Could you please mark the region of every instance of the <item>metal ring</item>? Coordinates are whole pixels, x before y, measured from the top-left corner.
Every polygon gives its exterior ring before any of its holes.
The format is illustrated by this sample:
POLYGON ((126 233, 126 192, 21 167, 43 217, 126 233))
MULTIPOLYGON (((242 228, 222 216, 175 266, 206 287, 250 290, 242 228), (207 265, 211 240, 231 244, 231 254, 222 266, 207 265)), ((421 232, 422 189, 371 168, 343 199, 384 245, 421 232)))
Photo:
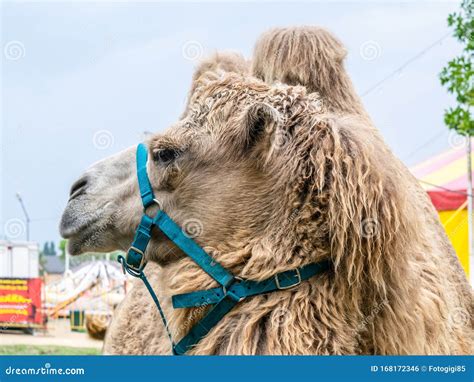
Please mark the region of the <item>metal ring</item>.
POLYGON ((158 199, 154 198, 153 201, 157 204, 159 209, 162 210, 163 208, 162 209, 162 204, 158 199))
MULTIPOLYGON (((153 201, 158 207, 158 211, 163 210, 162 205, 162 204, 158 199, 154 198, 153 201)), ((151 204, 146 207, 145 206, 143 211, 145 215, 147 210, 147 209, 153 205, 151 204)))
POLYGON ((234 276, 233 279, 233 281, 228 284, 227 287, 223 285, 221 287, 224 295, 226 295, 228 291, 228 287, 230 289, 235 282, 241 282, 245 280, 242 277, 238 276, 234 276))
POLYGON ((126 272, 130 274, 131 276, 135 277, 139 277, 142 275, 143 269, 146 264, 144 261, 140 268, 141 269, 137 269, 128 265, 124 256, 120 255, 117 260, 121 263, 123 272, 125 273, 126 272))

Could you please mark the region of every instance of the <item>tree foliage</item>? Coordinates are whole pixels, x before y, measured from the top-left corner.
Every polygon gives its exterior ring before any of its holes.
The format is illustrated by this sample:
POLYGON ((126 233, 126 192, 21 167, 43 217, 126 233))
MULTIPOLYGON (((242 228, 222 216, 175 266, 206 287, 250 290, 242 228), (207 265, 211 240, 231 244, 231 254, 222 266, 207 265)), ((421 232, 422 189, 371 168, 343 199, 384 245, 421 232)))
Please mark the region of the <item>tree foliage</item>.
POLYGON ((47 256, 55 256, 57 255, 54 242, 52 241, 48 242, 45 242, 43 246, 43 250, 41 252, 42 255, 47 256))
POLYGON ((60 251, 61 251, 59 256, 63 259, 64 259, 66 254, 67 240, 63 239, 61 239, 59 243, 59 247, 60 251))
POLYGON ((474 136, 474 121, 472 117, 470 108, 474 105, 474 66, 473 62, 474 56, 474 0, 463 0, 461 4, 461 8, 459 12, 448 15, 448 25, 454 29, 454 35, 463 46, 463 51, 459 56, 452 59, 442 70, 440 74, 441 84, 447 88, 448 92, 454 95, 456 99, 457 105, 449 108, 445 111, 444 120, 447 126, 452 129, 463 135, 474 136))

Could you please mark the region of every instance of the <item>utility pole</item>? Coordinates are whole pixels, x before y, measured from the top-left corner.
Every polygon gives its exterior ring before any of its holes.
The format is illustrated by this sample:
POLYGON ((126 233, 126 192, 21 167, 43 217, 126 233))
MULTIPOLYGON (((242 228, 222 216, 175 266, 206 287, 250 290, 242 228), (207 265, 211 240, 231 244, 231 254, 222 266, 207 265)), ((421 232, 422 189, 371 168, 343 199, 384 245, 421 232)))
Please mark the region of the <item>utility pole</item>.
POLYGON ((26 240, 29 241, 30 239, 30 219, 27 211, 22 198, 20 194, 17 191, 16 196, 22 208, 23 212, 25 216, 26 224, 26 240))
POLYGON ((473 190, 472 167, 472 147, 471 136, 467 136, 467 179, 468 183, 467 187, 468 201, 468 226, 469 260, 469 268, 470 280, 471 286, 474 285, 474 230, 473 221, 474 217, 473 206, 473 190))
POLYGON ((67 247, 66 245, 65 254, 65 272, 63 273, 67 274, 69 273, 70 265, 70 255, 68 251, 67 247))

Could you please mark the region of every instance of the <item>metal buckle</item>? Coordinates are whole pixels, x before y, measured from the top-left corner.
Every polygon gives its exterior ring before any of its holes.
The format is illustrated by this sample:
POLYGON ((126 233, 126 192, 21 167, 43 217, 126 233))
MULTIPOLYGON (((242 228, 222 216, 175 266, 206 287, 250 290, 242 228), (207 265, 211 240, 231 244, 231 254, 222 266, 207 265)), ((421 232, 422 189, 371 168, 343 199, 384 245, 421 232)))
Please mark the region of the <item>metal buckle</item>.
MULTIPOLYGON (((234 284, 237 282, 241 283, 244 279, 238 276, 234 276, 233 281, 229 283, 227 287, 223 285, 222 286, 223 296, 229 296, 229 294, 232 294, 233 296, 237 296, 229 290, 232 286, 234 284)), ((245 297, 241 297, 236 301, 238 302, 242 301, 245 297)), ((235 298, 231 296, 230 297, 235 300, 235 298)))
MULTIPOLYGON (((160 201, 155 198, 154 197, 153 201, 158 207, 158 211, 162 210, 162 205, 160 201)), ((143 213, 146 214, 147 209, 153 205, 154 204, 152 204, 148 205, 145 209, 144 207, 143 213)))
POLYGON ((145 265, 145 256, 144 252, 137 248, 133 246, 132 246, 128 249, 127 253, 126 260, 125 258, 128 267, 133 270, 136 271, 140 272, 143 269, 145 265), (140 254, 141 254, 142 257, 138 268, 133 266, 129 264, 128 259, 129 254, 131 250, 132 250, 140 254))
POLYGON ((288 286, 281 287, 280 282, 277 274, 274 276, 277 287, 280 290, 284 290, 292 288, 300 284, 302 280, 301 279, 301 275, 299 269, 295 269, 296 273, 295 277, 297 277, 297 282, 288 286))

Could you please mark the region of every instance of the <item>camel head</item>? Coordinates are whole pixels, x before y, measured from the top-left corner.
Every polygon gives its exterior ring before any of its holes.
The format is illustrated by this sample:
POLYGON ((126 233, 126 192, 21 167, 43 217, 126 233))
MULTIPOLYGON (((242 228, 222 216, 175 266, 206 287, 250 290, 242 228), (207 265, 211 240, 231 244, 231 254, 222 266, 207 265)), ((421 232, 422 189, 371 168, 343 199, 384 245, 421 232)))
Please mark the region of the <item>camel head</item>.
MULTIPOLYGON (((382 198, 385 179, 372 171, 382 159, 368 152, 375 151, 378 143, 372 139, 370 130, 362 126, 353 134, 354 122, 321 115, 316 92, 308 95, 305 88, 280 84, 270 85, 258 80, 219 55, 199 66, 194 77, 188 104, 182 118, 164 133, 155 135, 146 142, 149 154, 148 174, 161 208, 202 246, 216 251, 220 261, 231 267, 245 267, 244 272, 256 275, 323 259, 347 249, 345 240, 333 236, 343 228, 355 231, 351 240, 365 240, 359 224, 365 219, 384 220, 380 214, 392 209, 382 198), (362 187, 361 176, 374 182, 374 188, 362 187), (343 193, 355 199, 346 201, 343 193)), ((61 233, 69 242, 69 251, 74 255, 90 251, 107 251, 128 248, 143 211, 135 171, 135 146, 89 167, 71 189, 70 198, 61 222, 61 233)), ((165 264, 184 256, 161 232, 155 232, 146 256, 150 260, 165 264)), ((397 218, 392 212, 389 218, 397 218)))
MULTIPOLYGON (((146 210, 152 216, 158 208, 163 208, 171 218, 201 245, 213 249, 237 250, 254 243, 270 236, 270 225, 280 218, 288 202, 296 205, 302 201, 287 200, 282 182, 273 166, 272 158, 278 157, 282 159, 288 139, 286 128, 287 108, 281 101, 290 102, 305 95, 304 89, 273 88, 247 75, 247 64, 236 56, 220 54, 200 64, 194 76, 187 106, 180 120, 163 133, 153 136, 146 142, 149 157, 148 173, 158 204, 146 210), (275 204, 275 198, 282 200, 275 204)), ((69 200, 61 221, 60 228, 62 236, 69 239, 69 251, 73 256, 90 251, 102 252, 128 248, 143 212, 136 175, 135 145, 119 153, 94 164, 72 185, 69 200)), ((155 232, 146 257, 161 263, 169 262, 183 255, 161 232, 155 232)))
MULTIPOLYGON (((274 88, 243 74, 237 65, 230 65, 229 56, 219 55, 201 64, 194 77, 187 107, 181 119, 162 134, 156 134, 146 142, 149 156, 148 173, 158 204, 146 211, 152 216, 158 207, 163 208, 169 216, 200 244, 208 248, 230 250, 234 251, 248 246, 251 253, 253 244, 269 237, 276 219, 292 220, 281 216, 289 203, 293 205, 290 214, 302 201, 289 199, 285 192, 288 185, 278 179, 284 169, 284 155, 289 138, 287 130, 289 124, 287 112, 291 102, 304 96, 304 89, 274 88), (271 158, 280 158, 279 165, 271 158)), ((60 225, 61 234, 68 239, 70 254, 75 255, 90 251, 108 251, 128 248, 143 212, 136 175, 135 145, 119 153, 94 164, 72 185, 69 200, 60 225)), ((162 264, 181 257, 180 251, 160 232, 155 232, 146 257, 162 264)))
MULTIPOLYGON (((222 102, 218 102, 223 94, 214 94, 214 99, 190 97, 182 118, 165 133, 155 135, 146 142, 149 151, 148 172, 159 205, 147 209, 147 213, 154 214, 157 208, 162 208, 195 239, 213 247, 243 233, 266 217, 265 212, 259 217, 252 206, 255 202, 255 195, 263 192, 262 175, 250 165, 251 161, 242 156, 233 155, 231 141, 226 149, 223 145, 224 121, 219 120, 224 116, 222 102), (214 101, 221 104, 218 110, 211 107, 214 101)), ((102 252, 128 248, 143 211, 136 176, 135 145, 117 154, 96 163, 86 170, 71 187, 69 201, 61 219, 60 228, 62 236, 69 239, 69 251, 73 256, 91 251, 102 252)), ((221 54, 201 63, 196 71, 192 83, 191 94, 196 93, 195 86, 210 73, 243 73, 247 71, 247 64, 241 57, 234 54, 221 54)), ((158 231, 150 244, 150 253, 159 253, 155 260, 159 262, 166 262, 181 255, 178 250, 158 231)), ((259 123, 260 113, 270 120, 273 110, 267 105, 259 105, 235 116, 233 129, 243 129, 254 117, 259 123)))

